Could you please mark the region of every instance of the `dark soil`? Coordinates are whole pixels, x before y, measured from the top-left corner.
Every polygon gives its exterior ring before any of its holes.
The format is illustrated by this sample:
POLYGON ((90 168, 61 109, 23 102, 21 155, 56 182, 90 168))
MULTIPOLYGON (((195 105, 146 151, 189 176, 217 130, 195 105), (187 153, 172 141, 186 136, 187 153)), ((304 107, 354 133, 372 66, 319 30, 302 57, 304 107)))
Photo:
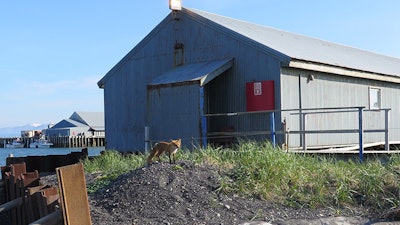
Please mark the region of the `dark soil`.
MULTIPOLYGON (((379 221, 369 219, 373 210, 361 207, 338 209, 331 208, 315 209, 294 209, 278 204, 274 204, 258 198, 246 198, 235 195, 228 195, 221 193, 219 180, 222 175, 217 167, 210 165, 199 165, 186 161, 180 161, 175 165, 166 163, 156 163, 130 172, 120 177, 107 187, 89 196, 91 215, 93 224, 109 225, 122 224, 133 224, 137 225, 148 224, 239 224, 251 221, 264 221, 273 224, 298 224, 302 221, 306 224, 333 224, 332 220, 325 219, 339 218, 348 222, 340 224, 371 224, 379 221)), ((93 176, 87 176, 88 184, 93 180, 93 176)))
MULTIPOLYGON (((295 209, 279 204, 275 204, 256 197, 247 198, 232 194, 225 194, 221 192, 219 179, 224 176, 215 165, 199 165, 186 161, 179 161, 176 165, 167 163, 157 163, 135 170, 123 175, 103 189, 89 195, 89 203, 92 221, 94 225, 110 225, 123 224, 131 225, 162 224, 166 225, 171 224, 252 224, 312 225, 333 224, 351 225, 365 224, 388 225, 400 224, 400 215, 400 208, 385 213, 377 212, 373 209, 362 207, 336 209, 332 208, 311 209, 307 208, 295 209), (379 219, 382 215, 386 217, 385 220, 379 219)), ((55 174, 41 174, 41 183, 57 186, 57 179, 55 174)), ((90 184, 101 176, 101 174, 90 174, 86 173, 86 183, 90 184)), ((0 214, 0 225, 8 224, 6 214, 0 214)))

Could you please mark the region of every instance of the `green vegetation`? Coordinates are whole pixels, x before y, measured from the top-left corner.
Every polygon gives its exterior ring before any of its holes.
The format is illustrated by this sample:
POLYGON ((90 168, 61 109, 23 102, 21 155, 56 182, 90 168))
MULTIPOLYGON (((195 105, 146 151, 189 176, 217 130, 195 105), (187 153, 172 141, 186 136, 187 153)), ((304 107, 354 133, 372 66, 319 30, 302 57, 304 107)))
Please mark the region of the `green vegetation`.
MULTIPOLYGON (((400 155, 389 155, 383 162, 378 159, 369 159, 363 163, 351 160, 347 161, 313 155, 287 153, 280 149, 274 148, 268 143, 244 142, 231 149, 225 149, 208 147, 204 149, 193 151, 179 151, 177 160, 189 160, 201 165, 205 163, 216 165, 220 168, 221 174, 219 192, 228 193, 236 193, 246 196, 257 196, 273 202, 281 203, 295 207, 308 207, 312 208, 325 207, 343 207, 362 204, 379 209, 386 209, 400 205, 400 155)), ((102 172, 103 177, 89 187, 89 191, 94 191, 109 183, 113 179, 126 172, 145 165, 145 155, 134 155, 124 156, 114 151, 108 151, 104 154, 92 160, 84 160, 86 172, 102 172)), ((176 165, 173 169, 177 170, 184 169, 176 165)))
POLYGON ((105 151, 103 154, 93 159, 86 159, 83 161, 85 172, 92 173, 100 173, 101 177, 87 187, 89 193, 94 192, 104 187, 109 184, 119 176, 131 170, 134 170, 144 165, 146 161, 144 155, 136 155, 130 154, 125 156, 116 151, 105 151))

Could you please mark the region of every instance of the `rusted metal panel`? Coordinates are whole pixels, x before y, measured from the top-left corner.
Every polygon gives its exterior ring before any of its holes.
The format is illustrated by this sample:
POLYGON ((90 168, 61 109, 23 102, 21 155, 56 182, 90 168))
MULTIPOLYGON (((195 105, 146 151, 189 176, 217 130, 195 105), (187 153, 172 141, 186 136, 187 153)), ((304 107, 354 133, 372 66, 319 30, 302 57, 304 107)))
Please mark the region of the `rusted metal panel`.
POLYGON ((26 163, 19 163, 17 164, 12 164, 8 166, 1 167, 2 177, 4 181, 5 193, 7 199, 6 203, 0 206, 0 212, 9 211, 10 219, 9 223, 14 225, 27 224, 42 217, 43 217, 56 210, 56 205, 58 205, 58 188, 53 187, 49 187, 46 185, 40 185, 39 180, 39 174, 37 170, 30 172, 26 172, 26 163))
POLYGON ((80 164, 76 164, 57 168, 56 171, 58 179, 60 190, 60 194, 61 206, 65 225, 91 225, 91 220, 88 202, 88 198, 86 188, 86 182, 85 180, 83 164, 79 163, 80 164))

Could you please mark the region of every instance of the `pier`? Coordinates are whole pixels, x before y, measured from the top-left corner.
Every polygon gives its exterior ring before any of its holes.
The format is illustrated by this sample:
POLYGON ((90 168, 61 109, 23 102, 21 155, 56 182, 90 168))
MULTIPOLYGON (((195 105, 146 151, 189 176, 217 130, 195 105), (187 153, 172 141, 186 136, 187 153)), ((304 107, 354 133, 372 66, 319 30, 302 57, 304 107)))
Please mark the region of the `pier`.
MULTIPOLYGON (((74 148, 97 147, 101 147, 105 146, 105 137, 100 137, 93 136, 95 137, 79 136, 64 136, 60 137, 58 136, 56 137, 48 137, 47 140, 53 143, 52 149, 53 148, 74 148)), ((34 138, 33 138, 32 138, 10 137, 12 138, 0 138, 0 148, 4 148, 6 143, 10 143, 14 140, 18 138, 24 145, 24 148, 29 148, 30 143, 34 143, 34 138)))

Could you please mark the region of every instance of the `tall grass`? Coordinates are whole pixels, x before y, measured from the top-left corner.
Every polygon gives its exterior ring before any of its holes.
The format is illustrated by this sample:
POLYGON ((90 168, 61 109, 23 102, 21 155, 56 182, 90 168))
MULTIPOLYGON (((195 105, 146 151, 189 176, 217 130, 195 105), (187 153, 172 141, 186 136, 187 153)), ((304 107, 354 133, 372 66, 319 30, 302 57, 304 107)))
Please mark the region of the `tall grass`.
MULTIPOLYGON (((278 148, 274 148, 267 142, 260 143, 252 142, 243 142, 230 149, 214 148, 210 147, 193 151, 179 151, 178 160, 188 160, 201 164, 205 163, 216 165, 220 168, 221 174, 219 192, 235 193, 247 196, 256 196, 271 201, 297 207, 303 207, 316 208, 324 206, 343 207, 353 205, 367 205, 378 209, 395 207, 400 205, 400 155, 390 155, 384 163, 377 159, 371 159, 363 163, 349 160, 349 161, 338 160, 332 157, 324 157, 312 155, 287 153, 278 148)), ((117 152, 107 152, 106 154, 91 161, 87 159, 84 163, 88 172, 105 171, 114 177, 128 170, 134 169, 144 165, 144 156, 135 156, 123 157, 117 152)))
POLYGON ((99 173, 101 177, 92 184, 88 186, 88 193, 94 192, 102 188, 110 183, 119 176, 131 170, 136 169, 144 165, 145 159, 145 155, 136 155, 130 154, 125 156, 120 153, 116 151, 105 151, 102 155, 93 159, 85 159, 83 162, 85 171, 89 173, 99 173))

